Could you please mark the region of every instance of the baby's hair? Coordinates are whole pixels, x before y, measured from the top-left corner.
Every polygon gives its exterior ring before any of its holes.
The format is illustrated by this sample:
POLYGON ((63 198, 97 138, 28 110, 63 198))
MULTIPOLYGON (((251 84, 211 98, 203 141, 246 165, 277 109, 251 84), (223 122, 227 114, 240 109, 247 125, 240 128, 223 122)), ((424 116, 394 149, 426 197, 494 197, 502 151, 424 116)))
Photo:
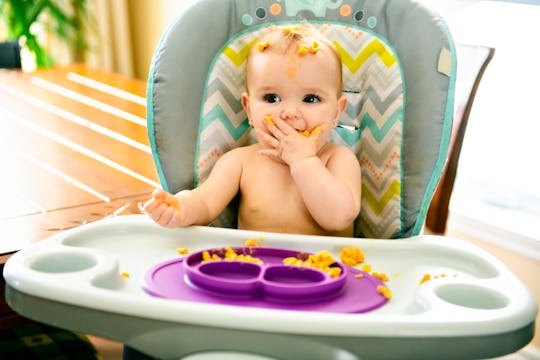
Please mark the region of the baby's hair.
MULTIPOLYGON (((293 52, 300 56, 317 56, 322 48, 327 49, 330 54, 336 61, 339 75, 339 95, 341 94, 343 85, 342 80, 342 62, 339 54, 333 43, 314 27, 307 23, 301 23, 292 25, 278 26, 269 26, 268 31, 259 37, 254 43, 249 53, 247 62, 249 63, 250 59, 258 53, 276 53, 284 55, 284 56, 293 52)), ((326 53, 323 49, 322 53, 326 53)))

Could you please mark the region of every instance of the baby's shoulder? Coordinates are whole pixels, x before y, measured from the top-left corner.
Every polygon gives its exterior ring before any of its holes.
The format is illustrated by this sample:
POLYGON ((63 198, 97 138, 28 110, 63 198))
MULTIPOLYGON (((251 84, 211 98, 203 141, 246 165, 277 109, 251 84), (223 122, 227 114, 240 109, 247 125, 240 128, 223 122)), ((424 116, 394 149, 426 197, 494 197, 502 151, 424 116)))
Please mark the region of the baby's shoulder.
POLYGON ((221 161, 235 161, 242 162, 257 153, 256 148, 252 145, 247 146, 243 146, 234 148, 224 153, 220 158, 221 161))
POLYGON ((356 158, 356 154, 348 147, 343 145, 339 145, 331 143, 327 143, 325 147, 322 149, 325 150, 321 153, 321 157, 324 156, 327 158, 330 158, 335 156, 342 157, 352 157, 356 158))

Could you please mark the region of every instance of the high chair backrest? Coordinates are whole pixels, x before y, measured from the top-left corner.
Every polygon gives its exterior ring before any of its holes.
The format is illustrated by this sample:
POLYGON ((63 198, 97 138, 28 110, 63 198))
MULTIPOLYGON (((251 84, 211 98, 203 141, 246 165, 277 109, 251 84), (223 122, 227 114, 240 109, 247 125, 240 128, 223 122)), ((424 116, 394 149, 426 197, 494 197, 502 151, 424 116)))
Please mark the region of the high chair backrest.
MULTIPOLYGON (((148 132, 157 169, 163 188, 171 192, 192 188, 205 179, 218 157, 232 148, 245 145, 255 141, 239 98, 245 83, 245 61, 249 47, 272 24, 307 22, 316 27, 333 42, 342 57, 344 92, 348 99, 348 106, 340 121, 341 126, 333 131, 329 141, 349 146, 357 155, 362 169, 362 210, 355 224, 355 237, 400 238, 420 234, 427 210, 445 162, 451 128, 456 66, 454 45, 444 22, 426 7, 412 0, 200 0, 186 7, 165 32, 155 52, 148 80, 147 97, 148 132)), ((233 203, 215 222, 216 226, 235 227, 236 211, 233 203)))

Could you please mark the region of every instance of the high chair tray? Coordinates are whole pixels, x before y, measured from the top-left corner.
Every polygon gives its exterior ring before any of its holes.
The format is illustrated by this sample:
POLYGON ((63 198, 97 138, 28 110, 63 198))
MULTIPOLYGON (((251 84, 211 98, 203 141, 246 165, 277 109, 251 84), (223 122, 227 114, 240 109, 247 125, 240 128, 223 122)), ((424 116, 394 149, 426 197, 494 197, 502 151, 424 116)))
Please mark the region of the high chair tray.
MULTIPOLYGON (((114 339, 157 358, 174 358, 203 352, 228 351, 262 355, 270 358, 299 359, 309 354, 310 359, 420 358, 485 358, 510 353, 527 344, 533 335, 537 305, 527 288, 496 258, 476 247, 457 239, 433 236, 422 236, 399 240, 381 240, 295 235, 203 227, 168 229, 160 227, 143 215, 132 215, 106 219, 65 231, 14 254, 5 265, 6 299, 14 310, 32 319, 76 331, 114 339), (318 310, 314 308, 267 306, 259 299, 244 307, 241 302, 213 301, 157 296, 148 289, 148 274, 164 265, 182 263, 182 257, 210 248, 242 247, 249 238, 262 243, 266 247, 313 253, 328 249, 337 260, 343 247, 359 247, 365 255, 365 261, 348 275, 359 273, 362 265, 370 264, 371 271, 388 276, 384 284, 392 293, 391 299, 370 311, 361 313, 318 310), (188 255, 180 255, 178 248, 187 248, 188 255), (432 279, 421 283, 426 274, 432 279)), ((186 281, 179 273, 178 282, 186 281)))

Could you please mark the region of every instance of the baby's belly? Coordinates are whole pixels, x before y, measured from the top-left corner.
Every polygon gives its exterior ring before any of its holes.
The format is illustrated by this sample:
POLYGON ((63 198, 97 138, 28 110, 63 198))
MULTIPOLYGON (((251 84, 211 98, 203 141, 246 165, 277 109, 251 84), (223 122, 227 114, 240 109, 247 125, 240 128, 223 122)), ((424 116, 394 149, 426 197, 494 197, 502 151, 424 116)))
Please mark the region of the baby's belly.
POLYGON ((241 205, 239 210, 238 219, 238 228, 262 231, 266 231, 290 233, 322 234, 323 230, 319 227, 309 214, 305 214, 303 209, 293 208, 289 206, 274 206, 270 205, 265 207, 253 205, 241 205))
POLYGON ((309 235, 352 236, 353 230, 352 226, 348 229, 338 232, 329 232, 320 227, 314 220, 306 209, 294 209, 290 207, 272 206, 266 208, 251 206, 240 206, 238 217, 238 228, 241 229, 283 233, 304 234, 309 235))

